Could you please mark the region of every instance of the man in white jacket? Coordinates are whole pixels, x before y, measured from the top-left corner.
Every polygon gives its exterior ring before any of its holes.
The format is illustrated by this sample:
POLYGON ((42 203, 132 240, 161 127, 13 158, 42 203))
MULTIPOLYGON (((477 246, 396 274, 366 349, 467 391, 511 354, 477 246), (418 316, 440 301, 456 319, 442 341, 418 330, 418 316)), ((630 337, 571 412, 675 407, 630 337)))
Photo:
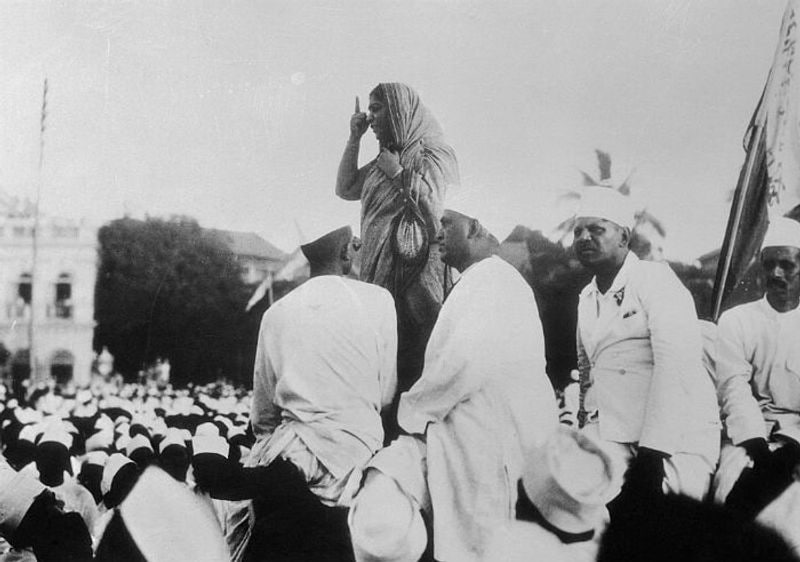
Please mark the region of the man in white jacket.
POLYGON ((773 481, 785 480, 790 474, 779 475, 771 470, 781 463, 791 470, 798 460, 798 454, 779 449, 800 439, 800 296, 800 223, 783 217, 771 220, 762 248, 760 259, 765 289, 765 298, 737 306, 725 312, 719 319, 716 346, 716 381, 728 442, 723 451, 723 462, 717 478, 717 499, 737 504, 748 503, 741 495, 742 490, 728 494, 746 463, 753 469, 744 480, 757 479, 759 473, 773 481))
POLYGON ((604 441, 611 443, 631 461, 623 489, 625 498, 635 498, 640 507, 645 497, 656 497, 666 492, 681 493, 701 500, 706 493, 719 455, 719 418, 713 382, 703 367, 701 332, 691 296, 666 264, 640 261, 628 248, 635 215, 626 197, 611 188, 589 187, 584 194, 574 228, 574 249, 579 260, 595 276, 579 296, 577 346, 582 389, 580 417, 587 431, 597 432, 604 441))
POLYGON ((438 238, 442 260, 462 274, 445 300, 427 347, 422 377, 400 399, 398 422, 406 433, 376 455, 366 471, 365 484, 350 511, 350 528, 357 560, 417 560, 425 545, 425 533, 418 516, 421 509, 431 518, 434 558, 442 562, 478 560, 482 557, 493 529, 512 519, 526 451, 542 445, 558 424, 554 392, 546 374, 543 335, 533 292, 515 268, 495 255, 499 244, 477 219, 446 209, 438 238))

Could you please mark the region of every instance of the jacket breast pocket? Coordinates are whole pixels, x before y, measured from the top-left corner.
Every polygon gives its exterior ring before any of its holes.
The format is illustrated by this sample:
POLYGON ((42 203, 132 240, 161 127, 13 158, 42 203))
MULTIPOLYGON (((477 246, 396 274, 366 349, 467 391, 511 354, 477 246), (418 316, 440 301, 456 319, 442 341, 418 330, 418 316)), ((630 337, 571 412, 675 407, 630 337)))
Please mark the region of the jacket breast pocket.
POLYGON ((620 313, 619 319, 616 322, 616 330, 620 336, 628 338, 635 338, 646 337, 648 334, 647 320, 645 312, 640 308, 635 308, 631 309, 623 309, 620 313))

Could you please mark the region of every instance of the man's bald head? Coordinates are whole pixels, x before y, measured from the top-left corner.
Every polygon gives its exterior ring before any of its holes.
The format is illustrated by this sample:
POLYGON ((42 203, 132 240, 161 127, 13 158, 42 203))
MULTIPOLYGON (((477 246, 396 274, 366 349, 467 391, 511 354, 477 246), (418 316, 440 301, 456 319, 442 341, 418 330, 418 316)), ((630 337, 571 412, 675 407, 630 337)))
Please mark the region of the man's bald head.
POLYGON ((484 227, 478 219, 466 215, 458 211, 446 209, 440 221, 441 226, 437 235, 442 262, 462 272, 471 265, 496 253, 499 246, 498 239, 484 227))

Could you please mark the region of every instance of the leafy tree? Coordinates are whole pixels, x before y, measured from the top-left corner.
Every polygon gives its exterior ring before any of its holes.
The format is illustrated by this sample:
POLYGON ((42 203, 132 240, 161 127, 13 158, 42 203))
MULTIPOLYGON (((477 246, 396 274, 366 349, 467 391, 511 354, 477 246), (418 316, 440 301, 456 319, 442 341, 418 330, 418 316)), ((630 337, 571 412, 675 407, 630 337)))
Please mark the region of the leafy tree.
POLYGON ((237 377, 241 363, 244 309, 248 294, 235 257, 226 245, 213 234, 202 229, 195 220, 185 217, 172 217, 167 220, 150 217, 143 221, 129 218, 117 219, 99 230, 99 267, 95 295, 95 349, 106 346, 114 356, 117 370, 130 377, 160 357, 170 360, 172 380, 178 383, 193 381, 202 382, 224 375, 237 377))

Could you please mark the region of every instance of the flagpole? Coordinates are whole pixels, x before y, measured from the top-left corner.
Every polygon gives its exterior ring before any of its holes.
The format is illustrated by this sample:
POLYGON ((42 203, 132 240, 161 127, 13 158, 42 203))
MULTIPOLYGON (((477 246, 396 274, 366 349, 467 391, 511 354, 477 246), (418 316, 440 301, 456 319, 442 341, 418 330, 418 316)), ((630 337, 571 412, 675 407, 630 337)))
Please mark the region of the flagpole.
POLYGON ((48 83, 47 76, 44 80, 40 124, 40 146, 38 174, 33 212, 32 247, 31 286, 29 332, 29 359, 30 377, 33 382, 39 383, 38 363, 36 357, 35 311, 36 283, 36 274, 38 253, 39 219, 39 208, 43 179, 44 151, 44 135, 46 127, 48 83))

